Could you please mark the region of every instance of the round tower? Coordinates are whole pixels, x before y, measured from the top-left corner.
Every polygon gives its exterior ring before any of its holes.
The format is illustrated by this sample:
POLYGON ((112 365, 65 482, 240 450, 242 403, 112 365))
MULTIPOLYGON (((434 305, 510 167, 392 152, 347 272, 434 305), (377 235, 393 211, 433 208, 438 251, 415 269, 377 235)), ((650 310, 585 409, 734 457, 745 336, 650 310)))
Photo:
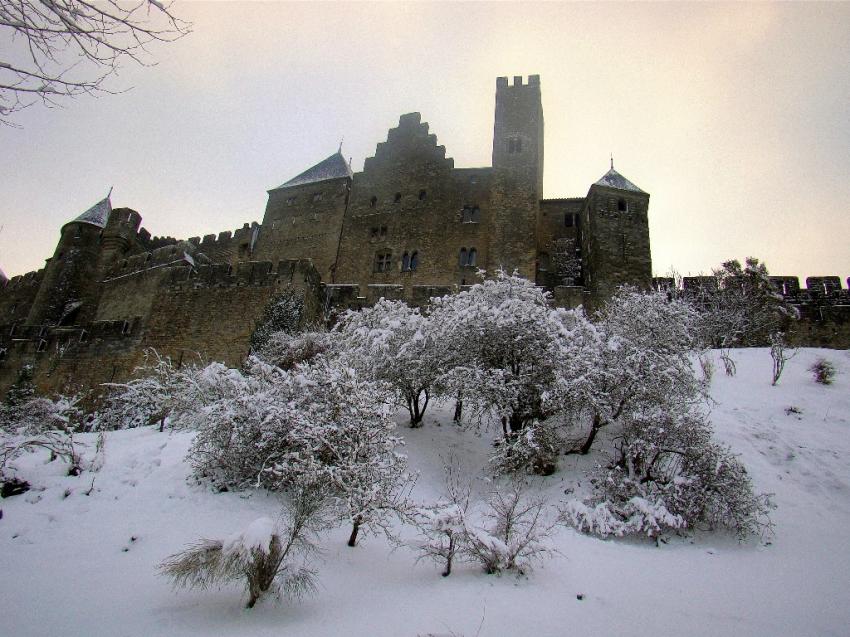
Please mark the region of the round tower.
POLYGON ((77 218, 67 223, 62 227, 59 241, 52 257, 46 261, 44 276, 27 319, 28 325, 72 325, 85 322, 91 318, 94 311, 99 279, 98 273, 101 245, 101 235, 111 212, 111 204, 108 196, 97 203, 77 218))

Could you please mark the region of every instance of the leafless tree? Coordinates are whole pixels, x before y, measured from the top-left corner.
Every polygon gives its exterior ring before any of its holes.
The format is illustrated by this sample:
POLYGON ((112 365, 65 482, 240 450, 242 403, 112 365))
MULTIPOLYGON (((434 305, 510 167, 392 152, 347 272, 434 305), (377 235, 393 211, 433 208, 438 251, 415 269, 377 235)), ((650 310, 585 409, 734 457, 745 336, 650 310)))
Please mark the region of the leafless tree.
POLYGON ((121 61, 128 58, 142 65, 149 65, 147 48, 151 43, 173 41, 189 33, 191 25, 175 17, 169 5, 157 0, 97 0, 0 0, 0 87, 0 123, 14 125, 12 115, 38 101, 48 106, 58 106, 67 98, 87 94, 114 93, 106 84, 107 78, 116 73, 121 61))

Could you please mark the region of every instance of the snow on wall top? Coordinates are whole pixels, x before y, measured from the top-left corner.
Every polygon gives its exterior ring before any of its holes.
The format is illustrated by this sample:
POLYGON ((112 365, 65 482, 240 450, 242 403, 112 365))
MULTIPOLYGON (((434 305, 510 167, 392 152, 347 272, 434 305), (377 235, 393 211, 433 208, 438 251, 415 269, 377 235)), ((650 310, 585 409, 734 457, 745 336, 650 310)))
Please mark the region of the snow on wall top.
POLYGON ((637 192, 641 193, 645 192, 620 174, 612 167, 604 176, 593 184, 596 185, 637 192))
POLYGON ((351 178, 353 175, 349 165, 339 151, 290 180, 271 190, 275 190, 333 179, 345 177, 351 178))
POLYGON ((112 209, 111 204, 110 197, 108 196, 95 204, 69 223, 87 223, 101 228, 105 227, 112 209))

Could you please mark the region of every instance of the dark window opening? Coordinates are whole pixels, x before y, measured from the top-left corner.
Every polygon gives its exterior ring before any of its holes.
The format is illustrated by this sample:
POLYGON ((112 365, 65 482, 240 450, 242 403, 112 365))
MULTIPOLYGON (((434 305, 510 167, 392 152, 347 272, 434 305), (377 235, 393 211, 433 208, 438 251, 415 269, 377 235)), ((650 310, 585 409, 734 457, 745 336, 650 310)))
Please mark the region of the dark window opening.
POLYGON ((425 200, 427 195, 426 190, 423 189, 419 191, 419 193, 418 197, 420 201, 425 200))
POLYGON ((519 137, 511 137, 507 139, 507 150, 508 154, 520 154, 522 151, 522 139, 519 137))
POLYGON ((566 227, 573 227, 574 225, 574 215, 571 213, 566 213, 564 219, 565 228, 566 227))
POLYGON ((315 202, 321 201, 323 198, 323 193, 321 192, 317 192, 319 193, 314 193, 312 196, 312 201, 315 202))
POLYGON ((377 203, 377 198, 376 196, 372 196, 370 200, 370 206, 371 208, 375 208, 377 203))
POLYGON ((467 248, 462 248, 460 252, 459 259, 459 263, 461 267, 471 266, 475 266, 477 261, 477 250, 474 248, 470 248, 467 252, 467 248))
POLYGON ((84 343, 88 341, 88 333, 86 330, 82 330, 80 334, 79 341, 80 343, 84 343))
POLYGON ((625 212, 628 210, 628 206, 626 200, 622 198, 620 198, 617 202, 617 210, 621 212, 625 212))
POLYGON ((122 325, 121 334, 123 335, 127 335, 129 334, 131 330, 131 326, 129 322, 128 321, 124 321, 122 325))
POLYGON ((400 192, 396 192, 394 196, 394 203, 399 203, 401 200, 402 196, 400 192))
POLYGON ((410 261, 410 269, 411 271, 415 271, 417 269, 418 265, 418 253, 419 252, 415 251, 411 254, 410 261))
POLYGON ((384 272, 389 272, 391 265, 391 252, 387 251, 376 253, 374 265, 374 271, 379 273, 384 272))
POLYGON ((5 348, 0 348, 0 361, 5 360, 7 352, 7 349, 5 348))
POLYGON ((297 198, 298 197, 293 196, 286 199, 286 205, 289 206, 293 205, 296 202, 297 198))
POLYGON ((408 271, 410 268, 410 258, 409 253, 405 252, 402 257, 402 271, 408 271))
POLYGON ((480 220, 480 210, 478 206, 465 205, 462 210, 462 223, 478 223, 480 220))

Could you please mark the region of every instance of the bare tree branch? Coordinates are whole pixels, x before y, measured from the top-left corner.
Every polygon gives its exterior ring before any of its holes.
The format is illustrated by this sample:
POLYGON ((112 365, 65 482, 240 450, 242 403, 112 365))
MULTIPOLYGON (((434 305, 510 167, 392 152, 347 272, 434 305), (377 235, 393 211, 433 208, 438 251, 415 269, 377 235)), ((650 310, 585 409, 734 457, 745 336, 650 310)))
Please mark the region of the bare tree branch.
POLYGON ((107 78, 117 73, 121 60, 128 59, 145 66, 150 65, 148 45, 155 42, 170 42, 189 34, 192 25, 173 16, 171 5, 155 0, 89 2, 85 0, 0 0, 0 78, 0 124, 15 126, 13 115, 39 101, 49 107, 60 106, 65 99, 85 95, 109 94, 119 92, 106 87, 107 78))

